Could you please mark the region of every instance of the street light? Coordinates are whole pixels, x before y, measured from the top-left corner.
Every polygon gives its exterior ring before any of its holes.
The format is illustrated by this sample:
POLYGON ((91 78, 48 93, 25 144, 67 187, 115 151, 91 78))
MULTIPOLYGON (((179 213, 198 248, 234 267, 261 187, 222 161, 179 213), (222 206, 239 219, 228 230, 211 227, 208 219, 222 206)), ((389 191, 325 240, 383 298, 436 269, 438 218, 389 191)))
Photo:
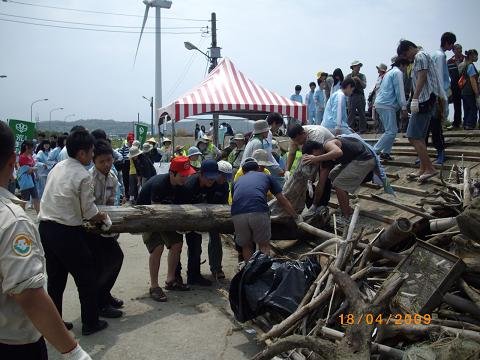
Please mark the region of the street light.
POLYGON ((45 98, 46 99, 40 99, 35 101, 31 103, 31 107, 30 122, 33 122, 33 105, 38 102, 47 101, 49 100, 45 98))
POLYGON ((151 132, 152 138, 154 135, 154 102, 153 104, 154 99, 153 97, 149 98, 142 96, 144 99, 150 102, 151 112, 151 132))
POLYGON ((188 42, 184 42, 184 45, 187 50, 196 50, 203 54, 205 56, 210 60, 211 60, 211 57, 206 53, 202 51, 196 46, 190 42, 186 41, 188 42))
POLYGON ((61 107, 58 107, 60 108, 55 108, 50 111, 49 120, 49 131, 51 131, 51 120, 52 114, 53 112, 58 110, 62 110, 65 108, 61 107))

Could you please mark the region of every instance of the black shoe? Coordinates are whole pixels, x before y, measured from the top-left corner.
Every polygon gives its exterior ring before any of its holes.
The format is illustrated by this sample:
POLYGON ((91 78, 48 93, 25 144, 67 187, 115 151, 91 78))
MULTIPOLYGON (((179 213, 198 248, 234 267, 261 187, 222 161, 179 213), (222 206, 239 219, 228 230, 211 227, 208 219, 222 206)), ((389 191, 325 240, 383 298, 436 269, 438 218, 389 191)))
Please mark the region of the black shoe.
POLYGON ((187 280, 188 285, 210 286, 212 285, 212 282, 201 275, 199 275, 191 279, 190 276, 187 280))
POLYGON ((69 330, 69 331, 73 329, 73 324, 70 322, 65 322, 64 320, 64 324, 67 330, 69 330))
POLYGON ((122 316, 123 316, 123 311, 119 310, 115 308, 110 305, 108 305, 101 309, 100 308, 99 315, 100 317, 109 318, 118 318, 122 316))
POLYGON ((82 327, 82 335, 87 336, 93 334, 102 330, 108 327, 108 322, 104 320, 98 320, 96 324, 94 325, 87 325, 85 323, 82 327))
POLYGON ((123 300, 117 298, 112 296, 110 296, 109 304, 114 308, 118 309, 123 307, 124 303, 123 300))

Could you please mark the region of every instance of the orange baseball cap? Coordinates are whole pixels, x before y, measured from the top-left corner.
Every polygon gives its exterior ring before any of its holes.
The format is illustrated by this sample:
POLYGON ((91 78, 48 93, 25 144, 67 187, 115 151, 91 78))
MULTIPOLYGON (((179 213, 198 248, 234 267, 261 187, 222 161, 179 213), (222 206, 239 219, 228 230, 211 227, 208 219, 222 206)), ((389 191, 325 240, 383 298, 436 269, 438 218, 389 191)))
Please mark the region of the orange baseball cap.
POLYGON ((189 158, 186 156, 178 156, 174 158, 173 158, 170 164, 170 168, 169 169, 170 171, 178 173, 182 176, 189 176, 195 173, 195 169, 191 166, 189 158))

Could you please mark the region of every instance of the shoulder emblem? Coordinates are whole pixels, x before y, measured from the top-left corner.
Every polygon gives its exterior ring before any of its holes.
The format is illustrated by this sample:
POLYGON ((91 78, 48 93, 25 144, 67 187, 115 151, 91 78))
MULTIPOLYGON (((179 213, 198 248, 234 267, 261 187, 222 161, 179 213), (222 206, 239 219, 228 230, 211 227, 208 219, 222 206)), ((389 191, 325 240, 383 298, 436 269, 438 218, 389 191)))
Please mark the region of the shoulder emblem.
POLYGON ((33 243, 29 235, 25 234, 18 234, 14 239, 12 245, 13 252, 18 256, 25 257, 29 256, 31 254, 32 248, 33 243))

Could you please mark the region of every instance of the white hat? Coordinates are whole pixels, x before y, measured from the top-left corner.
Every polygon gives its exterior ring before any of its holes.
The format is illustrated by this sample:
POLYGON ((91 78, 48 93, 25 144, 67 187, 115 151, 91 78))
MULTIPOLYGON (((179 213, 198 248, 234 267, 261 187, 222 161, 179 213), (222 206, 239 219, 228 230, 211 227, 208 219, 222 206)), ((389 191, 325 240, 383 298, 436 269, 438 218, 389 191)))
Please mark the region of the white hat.
POLYGON ((140 147, 141 143, 140 145, 140 141, 136 140, 134 140, 132 144, 133 147, 138 147, 136 148, 140 147))
POLYGON ((258 165, 262 166, 266 166, 266 167, 275 165, 274 164, 274 163, 268 160, 268 154, 266 150, 262 149, 258 149, 253 152, 252 157, 257 161, 258 165))
POLYGON ((202 155, 202 154, 197 147, 193 146, 189 148, 188 151, 187 155, 188 157, 198 155, 202 155))
POLYGON ((232 165, 228 162, 224 160, 220 160, 218 163, 218 168, 219 172, 227 174, 232 174, 233 170, 232 165))
POLYGON ((355 60, 351 63, 351 67, 350 65, 351 69, 354 65, 355 66, 359 65, 360 67, 364 65, 360 62, 361 61, 355 60))
POLYGON ((134 146, 132 146, 131 148, 130 146, 128 157, 130 159, 135 157, 141 154, 142 153, 138 147, 134 146))
POLYGON ((253 134, 255 135, 267 132, 270 130, 268 123, 266 120, 259 120, 254 123, 254 129, 253 134))
POLYGON ((211 142, 212 140, 209 136, 205 135, 203 136, 197 140, 197 144, 200 143, 205 143, 207 144, 211 142))
POLYGON ((242 133, 238 133, 234 135, 233 140, 243 140, 244 142, 245 138, 244 135, 242 133))
POLYGON ((151 151, 153 149, 153 145, 151 143, 147 142, 145 143, 144 143, 142 147, 142 151, 143 153, 147 153, 151 151))
POLYGON ((168 142, 172 142, 169 138, 165 137, 165 139, 164 137, 162 143, 168 142))

